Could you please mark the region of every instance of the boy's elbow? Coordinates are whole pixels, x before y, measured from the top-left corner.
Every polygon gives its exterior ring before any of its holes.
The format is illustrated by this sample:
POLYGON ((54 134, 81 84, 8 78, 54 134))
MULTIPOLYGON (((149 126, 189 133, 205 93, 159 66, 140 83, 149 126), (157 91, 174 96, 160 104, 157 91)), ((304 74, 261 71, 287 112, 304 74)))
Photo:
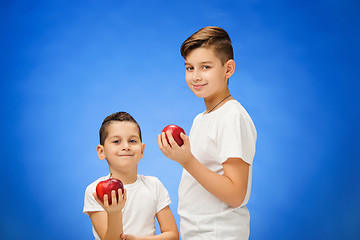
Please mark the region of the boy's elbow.
POLYGON ((233 208, 237 208, 241 206, 243 202, 244 201, 235 201, 228 204, 228 205, 233 208))
POLYGON ((237 196, 232 198, 231 201, 230 201, 227 203, 230 207, 235 208, 236 208, 240 207, 243 203, 245 199, 245 196, 243 195, 239 196, 237 196))
POLYGON ((172 233, 168 235, 168 239, 171 240, 179 240, 179 234, 176 230, 176 233, 175 231, 173 232, 172 233))

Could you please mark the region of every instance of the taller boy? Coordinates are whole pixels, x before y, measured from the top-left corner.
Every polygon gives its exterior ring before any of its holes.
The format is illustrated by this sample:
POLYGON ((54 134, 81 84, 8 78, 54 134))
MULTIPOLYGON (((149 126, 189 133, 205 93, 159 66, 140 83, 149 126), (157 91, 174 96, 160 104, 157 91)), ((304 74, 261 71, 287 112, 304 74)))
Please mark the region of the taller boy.
POLYGON ((224 29, 217 27, 206 27, 201 29, 188 38, 181 46, 181 53, 185 60, 186 76, 186 81, 190 89, 195 95, 204 99, 206 111, 197 115, 193 122, 189 137, 184 134, 180 135, 185 142, 180 148, 170 133, 166 133, 169 140, 169 144, 163 132, 158 138, 159 146, 162 152, 169 158, 181 164, 184 168, 179 188, 179 201, 178 212, 180 216, 180 232, 183 240, 210 240, 215 239, 238 240, 249 238, 249 226, 250 216, 246 205, 249 199, 251 187, 252 167, 257 136, 255 127, 250 117, 242 105, 231 96, 228 87, 228 82, 235 69, 232 44, 228 34, 224 29))

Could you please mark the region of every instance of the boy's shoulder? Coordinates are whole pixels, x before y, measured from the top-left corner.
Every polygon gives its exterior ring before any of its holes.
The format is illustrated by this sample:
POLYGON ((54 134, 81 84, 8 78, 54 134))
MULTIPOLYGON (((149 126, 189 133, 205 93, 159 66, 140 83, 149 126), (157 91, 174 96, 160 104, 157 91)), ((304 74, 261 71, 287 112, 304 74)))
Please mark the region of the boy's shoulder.
POLYGON ((251 117, 250 116, 247 111, 238 100, 229 100, 225 104, 215 111, 208 114, 201 113, 196 116, 193 122, 193 126, 203 125, 208 127, 210 126, 220 128, 225 125, 232 124, 236 122, 244 123, 253 129, 255 127, 251 117))
POLYGON ((154 176, 148 176, 138 175, 138 178, 146 188, 151 189, 155 191, 159 190, 160 189, 166 189, 162 182, 161 183, 160 179, 154 176))
POLYGON ((241 104, 239 101, 235 100, 229 100, 222 106, 218 109, 208 114, 203 114, 206 112, 199 113, 195 118, 195 120, 203 118, 226 118, 231 115, 236 115, 241 116, 243 115, 248 116, 248 114, 246 110, 241 104))
POLYGON ((218 110, 220 111, 214 113, 216 113, 216 117, 220 119, 226 119, 231 118, 244 119, 247 121, 252 121, 250 115, 240 102, 236 100, 231 100, 227 102, 218 110))
POLYGON ((152 183, 156 184, 157 183, 161 183, 161 182, 158 178, 154 176, 150 176, 138 175, 138 179, 139 179, 143 182, 148 183, 152 183))

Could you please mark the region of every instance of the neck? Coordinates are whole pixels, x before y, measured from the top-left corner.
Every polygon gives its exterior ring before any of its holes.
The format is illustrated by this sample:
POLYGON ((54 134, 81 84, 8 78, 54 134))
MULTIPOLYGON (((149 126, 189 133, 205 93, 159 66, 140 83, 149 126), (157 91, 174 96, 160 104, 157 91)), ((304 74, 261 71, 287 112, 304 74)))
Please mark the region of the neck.
POLYGON ((205 105, 207 110, 206 109, 206 113, 208 113, 214 111, 219 108, 223 105, 228 101, 234 99, 232 96, 228 96, 230 95, 229 91, 227 91, 222 94, 219 94, 218 96, 211 98, 204 98, 205 105))
POLYGON ((119 171, 111 170, 110 168, 110 177, 112 178, 116 178, 122 181, 124 185, 125 184, 131 184, 135 182, 136 182, 137 178, 137 171, 129 173, 117 172, 119 171))

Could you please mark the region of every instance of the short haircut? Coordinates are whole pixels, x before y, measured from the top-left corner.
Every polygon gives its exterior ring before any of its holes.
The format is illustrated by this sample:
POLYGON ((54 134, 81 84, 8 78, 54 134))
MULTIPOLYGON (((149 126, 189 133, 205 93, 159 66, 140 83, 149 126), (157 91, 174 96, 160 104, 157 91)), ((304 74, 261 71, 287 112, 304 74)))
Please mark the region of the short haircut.
POLYGON ((223 29, 219 27, 208 26, 201 29, 196 32, 186 39, 181 46, 180 52, 184 59, 185 59, 192 50, 202 47, 207 48, 212 48, 224 66, 226 61, 233 59, 233 49, 232 45, 231 40, 227 32, 223 29))
POLYGON ((103 122, 99 131, 100 139, 100 145, 104 145, 105 140, 108 134, 107 129, 109 124, 114 121, 128 122, 132 122, 136 124, 138 128, 139 132, 139 136, 141 141, 142 141, 141 130, 139 125, 133 117, 129 114, 125 112, 117 112, 106 117, 103 122))

